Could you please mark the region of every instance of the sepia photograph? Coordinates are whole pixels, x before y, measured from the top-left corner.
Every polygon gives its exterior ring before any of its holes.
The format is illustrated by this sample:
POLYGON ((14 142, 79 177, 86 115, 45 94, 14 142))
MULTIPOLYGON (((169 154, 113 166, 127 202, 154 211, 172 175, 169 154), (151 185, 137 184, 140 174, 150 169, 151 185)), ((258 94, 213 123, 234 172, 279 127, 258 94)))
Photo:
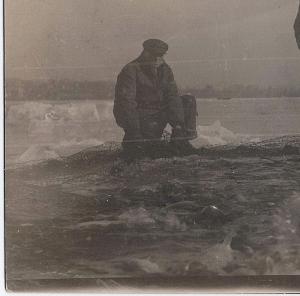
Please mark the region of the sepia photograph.
POLYGON ((104 292, 114 293, 183 292, 258 292, 300 292, 300 0, 16 0, 4 0, 4 53, 5 197, 5 272, 6 290, 10 292, 104 292))

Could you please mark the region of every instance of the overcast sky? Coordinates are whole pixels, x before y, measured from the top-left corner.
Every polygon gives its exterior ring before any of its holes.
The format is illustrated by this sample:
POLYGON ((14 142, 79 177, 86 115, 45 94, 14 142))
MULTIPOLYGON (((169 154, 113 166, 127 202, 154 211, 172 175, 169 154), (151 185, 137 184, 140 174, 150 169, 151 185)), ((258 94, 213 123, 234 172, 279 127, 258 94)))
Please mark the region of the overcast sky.
POLYGON ((7 77, 15 77, 29 79, 66 78, 70 79, 107 80, 114 80, 122 66, 136 57, 141 51, 143 41, 148 38, 160 38, 169 43, 170 48, 165 60, 172 66, 178 84, 182 86, 202 86, 208 84, 219 86, 241 83, 246 84, 300 86, 300 53, 294 40, 293 24, 299 5, 299 0, 85 0, 5 0, 7 77))

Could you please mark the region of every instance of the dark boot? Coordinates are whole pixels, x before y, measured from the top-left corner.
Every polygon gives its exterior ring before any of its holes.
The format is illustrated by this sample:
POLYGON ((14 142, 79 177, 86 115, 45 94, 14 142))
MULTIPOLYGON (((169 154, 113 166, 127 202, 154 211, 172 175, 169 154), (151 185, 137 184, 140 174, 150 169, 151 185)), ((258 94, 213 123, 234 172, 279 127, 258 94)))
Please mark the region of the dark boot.
POLYGON ((126 161, 128 163, 138 159, 144 158, 146 153, 145 148, 142 142, 138 141, 140 142, 123 142, 122 145, 123 150, 122 151, 120 157, 126 161))
POLYGON ((180 127, 177 127, 173 129, 170 143, 170 148, 176 156, 183 156, 195 154, 198 154, 199 152, 188 140, 184 129, 180 127))
POLYGON ((190 155, 199 154, 199 150, 186 140, 179 140, 175 141, 171 141, 170 144, 170 148, 176 156, 186 156, 190 155))

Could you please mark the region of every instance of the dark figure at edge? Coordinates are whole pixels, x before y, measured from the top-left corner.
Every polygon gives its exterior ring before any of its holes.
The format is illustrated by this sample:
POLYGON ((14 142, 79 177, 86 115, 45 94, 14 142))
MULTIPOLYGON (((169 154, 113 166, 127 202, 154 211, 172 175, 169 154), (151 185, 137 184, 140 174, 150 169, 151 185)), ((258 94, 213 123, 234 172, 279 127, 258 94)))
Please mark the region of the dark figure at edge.
POLYGON ((298 12, 294 25, 295 35, 299 50, 300 48, 300 5, 299 3, 299 8, 298 12))

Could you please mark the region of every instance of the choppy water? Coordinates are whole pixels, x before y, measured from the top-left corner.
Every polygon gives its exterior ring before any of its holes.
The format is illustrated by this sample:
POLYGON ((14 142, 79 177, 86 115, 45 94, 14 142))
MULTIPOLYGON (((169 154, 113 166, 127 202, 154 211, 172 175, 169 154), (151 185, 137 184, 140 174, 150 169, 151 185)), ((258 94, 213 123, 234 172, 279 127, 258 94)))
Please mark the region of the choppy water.
POLYGON ((222 147, 202 149, 199 154, 180 158, 175 157, 152 160, 146 159, 127 165, 118 158, 118 149, 111 150, 109 145, 92 149, 61 160, 54 160, 31 166, 7 171, 6 223, 7 229, 7 274, 9 279, 105 277, 177 276, 226 275, 259 275, 300 274, 300 214, 300 160, 299 155, 300 137, 286 137, 251 145, 222 147))
MULTIPOLYGON (((295 125, 295 106, 279 130, 266 130, 268 125, 262 126, 260 131, 253 132, 245 119, 240 121, 242 132, 228 127, 225 116, 211 117, 203 124, 201 114, 199 120, 200 141, 195 145, 199 145, 199 154, 180 158, 176 157, 140 160, 129 165, 120 160, 118 143, 106 144, 66 157, 75 146, 67 147, 65 155, 53 155, 50 160, 31 165, 31 161, 18 168, 8 169, 6 173, 6 217, 7 275, 9 279, 66 278, 96 278, 184 276, 221 275, 255 275, 300 274, 300 136, 281 136, 291 124, 291 134, 298 134, 295 125)), ((48 153, 58 153, 62 146, 55 131, 56 138, 48 142, 48 153)), ((70 120, 63 105, 50 108, 62 108, 64 115, 56 121, 76 123, 75 116, 83 116, 74 111, 70 120)), ((14 157, 33 158, 37 152, 23 145, 23 151, 16 153, 14 157)), ((116 127, 112 123, 107 123, 108 128, 95 140, 105 142, 105 131, 114 131, 116 127)), ((87 114, 96 114, 89 102, 84 104, 87 114)), ((221 111, 223 102, 209 101, 202 104, 216 104, 221 111)), ((254 127, 259 120, 265 121, 256 114, 254 127)), ((80 134, 80 129, 71 129, 75 133, 80 134)), ((31 109, 24 108, 26 116, 31 109)), ((39 123, 46 121, 41 115, 39 123)), ((30 128, 29 136, 35 135, 30 128)), ((107 108, 109 117, 111 105, 107 108)), ((272 119, 275 127, 276 116, 272 119)), ((62 139, 67 134, 62 131, 62 139)), ((91 138, 87 136, 82 143, 91 138)), ((43 132, 48 130, 42 127, 43 132)))

